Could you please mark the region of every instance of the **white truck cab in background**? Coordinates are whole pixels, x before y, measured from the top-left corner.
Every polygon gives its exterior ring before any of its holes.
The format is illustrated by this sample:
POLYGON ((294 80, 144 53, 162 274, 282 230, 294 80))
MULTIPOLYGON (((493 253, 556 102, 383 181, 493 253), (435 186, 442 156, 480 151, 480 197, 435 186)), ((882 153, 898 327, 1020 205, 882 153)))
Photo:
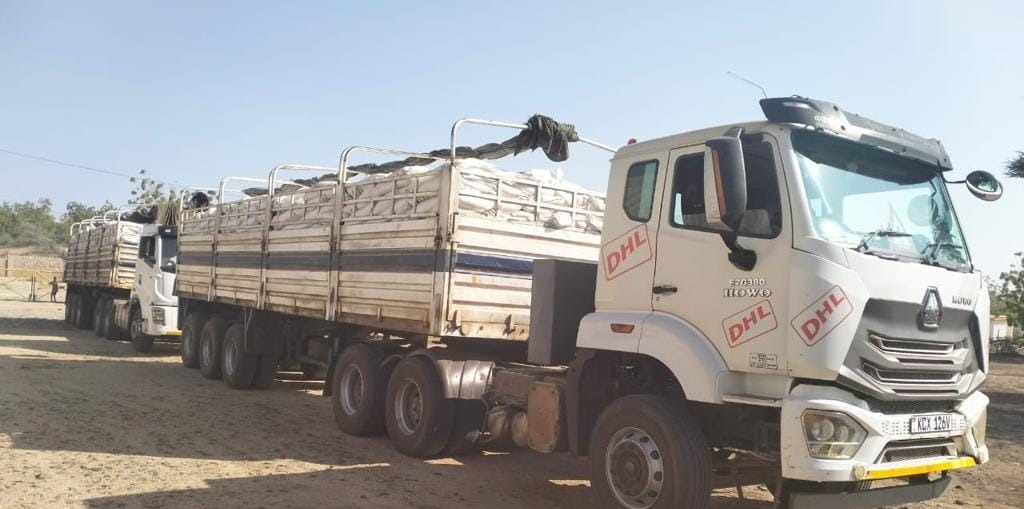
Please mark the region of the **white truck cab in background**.
POLYGON ((135 274, 130 297, 127 301, 115 301, 115 324, 126 331, 136 349, 143 352, 151 350, 154 340, 161 337, 167 338, 180 336, 177 320, 178 299, 173 294, 177 260, 177 226, 144 224, 140 236, 138 258, 135 265, 135 274))

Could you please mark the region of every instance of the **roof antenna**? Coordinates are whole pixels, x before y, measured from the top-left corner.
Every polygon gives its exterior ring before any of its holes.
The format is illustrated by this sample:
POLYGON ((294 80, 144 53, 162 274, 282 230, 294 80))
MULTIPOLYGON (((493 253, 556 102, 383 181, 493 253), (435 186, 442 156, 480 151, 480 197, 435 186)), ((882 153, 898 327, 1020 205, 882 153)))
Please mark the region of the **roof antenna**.
POLYGON ((763 96, 767 99, 768 97, 766 93, 764 88, 758 84, 731 71, 727 71, 726 73, 757 88, 762 92, 763 96))

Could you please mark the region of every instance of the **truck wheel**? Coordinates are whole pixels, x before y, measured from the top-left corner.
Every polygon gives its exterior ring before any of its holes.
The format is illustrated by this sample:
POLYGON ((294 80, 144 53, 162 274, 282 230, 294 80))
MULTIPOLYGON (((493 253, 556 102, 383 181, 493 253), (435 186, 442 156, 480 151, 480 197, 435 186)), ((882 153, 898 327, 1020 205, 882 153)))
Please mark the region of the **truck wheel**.
POLYGON ((265 390, 270 388, 277 373, 278 363, 278 357, 275 355, 265 355, 258 355, 258 362, 252 385, 253 389, 265 390))
POLYGON ((104 319, 106 307, 108 306, 110 301, 105 297, 101 297, 97 302, 94 308, 93 317, 93 329, 96 336, 102 337, 104 333, 104 319))
POLYGON ((204 324, 200 338, 199 353, 199 368, 202 375, 209 379, 217 379, 221 378, 221 372, 223 345, 224 336, 228 325, 224 319, 217 317, 212 317, 204 324))
POLYGON ((208 319, 208 315, 201 313, 189 313, 185 320, 182 330, 181 343, 181 361, 184 366, 188 368, 199 368, 199 346, 201 333, 204 325, 208 319))
POLYGON ((74 312, 76 304, 77 295, 69 293, 66 297, 65 310, 65 322, 69 324, 74 324, 74 312))
POLYGON ((136 352, 147 353, 152 351, 154 343, 154 337, 145 334, 145 323, 142 317, 141 309, 134 306, 131 312, 130 327, 130 339, 136 352))
POLYGON ((366 436, 382 434, 385 430, 385 397, 387 390, 387 377, 385 371, 381 366, 382 359, 378 352, 365 343, 356 343, 344 349, 338 358, 332 381, 333 389, 332 405, 336 422, 341 430, 349 435, 366 436))
POLYGON ((252 385, 259 361, 259 355, 244 354, 245 325, 237 322, 228 328, 224 336, 221 367, 224 383, 234 389, 248 389, 252 385))
POLYGON ((454 418, 454 401, 445 398, 440 378, 432 362, 425 357, 413 356, 402 359, 395 368, 389 380, 385 405, 386 427, 390 438, 396 450, 410 456, 419 457, 434 456, 441 452, 451 435, 454 418))
POLYGON ((123 336, 123 331, 116 325, 115 314, 116 310, 113 300, 110 300, 104 314, 103 319, 105 321, 104 330, 104 337, 109 340, 120 340, 123 336))
POLYGON ((709 503, 711 487, 711 457, 703 432, 683 410, 662 397, 650 395, 630 395, 615 400, 602 412, 595 425, 590 448, 591 480, 598 507, 621 509, 673 508, 688 509, 704 509, 709 503))
POLYGON ((80 295, 78 299, 76 299, 75 320, 75 326, 80 329, 87 329, 90 327, 91 311, 91 300, 85 295, 80 295))
POLYGON ((65 323, 71 323, 71 314, 73 303, 74 298, 74 294, 69 292, 66 293, 65 302, 64 319, 65 323))
POLYGON ((477 446, 476 442, 470 440, 468 436, 471 432, 480 431, 483 427, 486 408, 482 400, 470 400, 460 399, 454 401, 455 405, 453 431, 443 451, 447 455, 458 455, 471 451, 477 446))

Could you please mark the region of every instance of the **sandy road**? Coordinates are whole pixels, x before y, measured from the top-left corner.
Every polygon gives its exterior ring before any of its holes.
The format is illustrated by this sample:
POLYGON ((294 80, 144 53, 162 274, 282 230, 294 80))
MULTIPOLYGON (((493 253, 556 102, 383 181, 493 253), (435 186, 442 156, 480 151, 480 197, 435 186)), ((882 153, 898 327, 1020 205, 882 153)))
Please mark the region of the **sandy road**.
MULTIPOLYGON (((384 438, 357 438, 344 435, 334 425, 329 402, 318 395, 322 384, 281 375, 269 391, 235 391, 180 366, 175 345, 159 345, 152 355, 137 355, 127 343, 111 342, 63 325, 61 305, 0 302, 0 507, 381 507, 482 507, 579 508, 591 506, 586 462, 563 455, 546 456, 527 452, 508 454, 475 453, 455 459, 417 460, 397 454, 384 438)), ((1024 507, 1024 445, 1024 364, 998 363, 990 386, 996 411, 990 418, 990 439, 996 458, 989 466, 957 476, 957 488, 940 501, 917 506, 913 509, 963 506, 1024 507)), ((770 507, 764 489, 746 488, 746 495, 761 500, 739 501, 732 490, 716 492, 712 507, 719 509, 770 507)))

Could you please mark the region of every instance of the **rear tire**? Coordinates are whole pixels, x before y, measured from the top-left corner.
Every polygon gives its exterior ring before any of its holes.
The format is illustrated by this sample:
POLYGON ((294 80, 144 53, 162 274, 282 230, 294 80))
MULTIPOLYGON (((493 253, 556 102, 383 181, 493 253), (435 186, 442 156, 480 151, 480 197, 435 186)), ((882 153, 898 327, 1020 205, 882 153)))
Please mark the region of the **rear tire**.
POLYGON ((221 370, 222 362, 221 358, 223 350, 223 342, 225 333, 228 327, 228 323, 223 318, 217 317, 212 317, 204 324, 200 338, 199 361, 199 368, 203 377, 210 379, 219 379, 222 375, 221 370))
POLYGON ((336 422, 341 430, 349 435, 362 436, 380 435, 385 432, 385 403, 388 379, 382 366, 382 356, 366 343, 356 343, 344 349, 337 359, 332 382, 332 405, 336 422))
POLYGON ((182 365, 188 368, 199 368, 199 347, 201 334, 204 326, 209 317, 203 313, 189 313, 185 320, 182 330, 181 343, 181 359, 182 365))
POLYGON ((388 383, 385 407, 386 425, 389 436, 396 450, 410 456, 417 457, 435 456, 443 450, 452 433, 454 417, 454 401, 444 398, 442 382, 432 361, 426 357, 415 356, 402 359, 395 368, 388 383))
POLYGON ((71 292, 66 292, 64 305, 65 305, 64 315, 64 319, 65 323, 71 323, 71 313, 74 296, 71 292))
POLYGON ((80 295, 76 300, 76 303, 74 319, 74 325, 79 329, 86 329, 90 328, 91 310, 91 299, 84 295, 80 295))
POLYGON ((103 318, 105 320, 104 331, 104 337, 109 340, 113 341, 120 340, 123 336, 123 332, 121 328, 116 325, 115 315, 116 309, 113 301, 111 300, 109 305, 103 318))
POLYGON ((104 296, 97 299, 92 311, 92 328, 95 335, 100 337, 102 334, 102 312, 105 300, 104 296))
POLYGON ((270 388, 277 373, 278 363, 278 356, 265 354, 258 356, 258 363, 252 385, 253 389, 265 390, 270 388))
POLYGON ((602 411, 595 426, 590 446, 591 482, 597 506, 610 509, 663 508, 702 509, 709 505, 711 486, 711 455, 702 430, 679 406, 662 397, 651 395, 629 395, 615 400, 602 411))
POLYGON ((221 368, 223 381, 228 386, 234 389, 248 389, 252 386, 259 361, 259 355, 244 354, 245 325, 236 322, 228 328, 224 336, 221 368))

